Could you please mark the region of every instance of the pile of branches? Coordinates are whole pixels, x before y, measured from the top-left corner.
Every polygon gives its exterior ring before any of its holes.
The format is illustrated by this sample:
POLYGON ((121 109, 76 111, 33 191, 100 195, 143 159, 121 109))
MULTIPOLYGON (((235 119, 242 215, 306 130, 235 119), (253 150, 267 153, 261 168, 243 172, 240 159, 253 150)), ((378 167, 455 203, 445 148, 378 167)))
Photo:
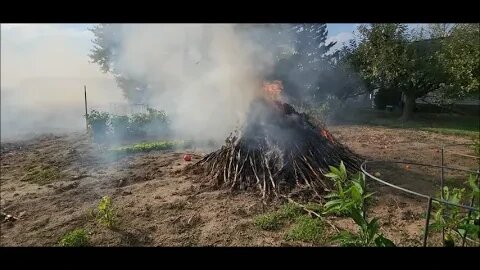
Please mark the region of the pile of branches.
POLYGON ((258 189, 264 198, 274 195, 276 196, 296 190, 310 190, 317 196, 332 189, 333 184, 323 175, 329 171, 329 166, 338 166, 342 160, 349 171, 357 171, 360 165, 360 158, 346 147, 341 144, 322 126, 315 126, 309 119, 308 115, 296 112, 292 106, 284 103, 271 101, 260 97, 252 103, 249 112, 245 127, 241 132, 237 131, 228 137, 224 146, 220 149, 207 155, 202 159, 188 168, 212 181, 215 186, 241 190, 258 189))

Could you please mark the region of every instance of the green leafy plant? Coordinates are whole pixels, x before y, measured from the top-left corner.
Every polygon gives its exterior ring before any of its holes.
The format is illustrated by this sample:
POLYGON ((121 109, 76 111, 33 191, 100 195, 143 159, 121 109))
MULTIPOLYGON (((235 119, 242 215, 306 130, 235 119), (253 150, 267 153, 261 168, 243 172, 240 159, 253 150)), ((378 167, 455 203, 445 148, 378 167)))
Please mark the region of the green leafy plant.
POLYGON ((342 161, 338 169, 330 165, 330 173, 327 173, 325 176, 331 179, 334 183, 335 191, 325 196, 328 201, 324 206, 325 209, 323 214, 330 214, 332 213, 342 215, 347 215, 355 209, 362 210, 366 199, 375 193, 369 193, 365 194, 365 175, 360 173, 357 174, 355 178, 347 180, 347 171, 342 161))
MULTIPOLYGON (((480 215, 477 211, 472 211, 469 215, 464 213, 461 208, 443 203, 439 203, 435 201, 438 205, 438 209, 433 216, 434 222, 429 225, 433 232, 443 230, 445 231, 443 242, 444 246, 454 246, 458 243, 459 239, 463 239, 464 237, 471 236, 478 239, 480 232, 480 225, 478 222, 480 215)), ((466 201, 473 201, 478 207, 478 203, 480 191, 478 186, 476 177, 474 175, 470 175, 467 182, 470 192, 467 192, 465 188, 455 188, 451 189, 447 186, 444 187, 443 194, 443 199, 453 204, 462 205, 466 201)))
POLYGON ((84 247, 89 245, 89 238, 87 232, 83 229, 76 229, 72 231, 65 234, 59 242, 60 247, 84 247))
POLYGON ((359 233, 355 234, 350 232, 342 232, 333 239, 340 242, 344 246, 375 246, 379 247, 394 246, 393 242, 380 233, 380 228, 378 224, 378 219, 374 218, 369 221, 364 217, 364 205, 367 199, 375 193, 365 193, 365 175, 360 173, 353 178, 348 180, 347 170, 341 161, 339 168, 330 167, 330 172, 325 175, 334 182, 335 190, 324 198, 331 199, 325 203, 323 214, 337 214, 346 215, 353 219, 355 223, 359 228, 359 233))
POLYGON ((369 247, 373 246, 378 247, 394 247, 395 245, 393 242, 380 233, 380 227, 378 223, 378 219, 374 218, 369 221, 365 218, 362 212, 358 209, 353 209, 350 213, 350 217, 354 220, 355 224, 359 227, 359 232, 356 234, 349 232, 344 231, 335 236, 334 240, 339 242, 343 246, 354 246, 369 247))
POLYGON ((108 228, 114 228, 117 222, 117 219, 115 210, 112 201, 111 197, 107 196, 104 196, 99 203, 96 209, 96 214, 95 212, 97 222, 107 227, 108 228))

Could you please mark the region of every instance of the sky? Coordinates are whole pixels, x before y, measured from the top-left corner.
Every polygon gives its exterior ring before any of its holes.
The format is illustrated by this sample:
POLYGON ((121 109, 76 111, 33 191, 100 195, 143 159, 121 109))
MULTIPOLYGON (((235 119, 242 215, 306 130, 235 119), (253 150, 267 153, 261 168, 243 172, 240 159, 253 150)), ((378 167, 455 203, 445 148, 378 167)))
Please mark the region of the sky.
MULTIPOLYGON (((2 88, 17 83, 26 77, 71 77, 72 74, 78 74, 78 76, 99 77, 104 77, 95 64, 89 63, 88 54, 92 45, 91 41, 93 34, 88 30, 94 24, 1 24, 1 48, 2 58, 1 65, 2 88), (38 53, 45 50, 50 51, 58 57, 47 57, 48 54, 38 53), (49 46, 53 41, 57 41, 61 45, 54 49, 49 46), (47 61, 50 64, 45 69, 47 61)), ((328 41, 338 41, 334 48, 340 48, 343 42, 348 41, 353 35, 356 24, 328 24, 327 28, 329 32, 329 36, 328 41)))
MULTIPOLYGON (((41 65, 42 61, 50 61, 36 53, 43 50, 46 45, 53 40, 58 40, 63 42, 62 50, 57 51, 58 54, 67 53, 67 50, 71 54, 78 53, 74 60, 76 65, 75 72, 79 74, 88 74, 85 76, 103 76, 99 71, 98 66, 90 63, 87 56, 92 46, 91 41, 94 35, 87 29, 92 28, 93 24, 1 24, 1 30, 2 74, 2 86, 19 79, 15 76, 45 77, 54 76, 59 77, 66 76, 73 72, 60 65, 48 65, 53 68, 46 69, 41 65), (15 57, 22 55, 22 62, 15 61, 15 57), (31 54, 31 59, 25 56, 31 54), (25 70, 22 69, 27 66, 25 70)), ((332 50, 338 49, 346 42, 351 39, 358 24, 340 23, 327 24, 328 36, 327 42, 336 41, 337 43, 332 50)), ((66 57, 56 57, 61 62, 62 58, 66 62, 66 57)))

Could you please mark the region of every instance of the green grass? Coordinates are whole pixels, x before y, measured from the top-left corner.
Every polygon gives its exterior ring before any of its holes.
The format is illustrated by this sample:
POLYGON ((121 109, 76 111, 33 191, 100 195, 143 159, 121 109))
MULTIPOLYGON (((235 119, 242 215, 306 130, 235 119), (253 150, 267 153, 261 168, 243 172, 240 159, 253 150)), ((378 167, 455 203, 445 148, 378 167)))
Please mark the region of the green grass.
POLYGON ((310 202, 304 206, 309 210, 310 210, 319 214, 321 214, 323 211, 324 210, 322 205, 318 203, 314 203, 310 202))
POLYGON ((303 210, 299 207, 291 203, 285 203, 281 208, 274 212, 264 214, 257 216, 254 220, 254 225, 264 230, 272 231, 280 229, 288 220, 292 220, 297 217, 301 215, 303 210))
POLYGON ((280 218, 290 220, 303 214, 303 209, 292 203, 287 203, 283 205, 277 212, 280 218))
POLYGON ((57 180, 63 176, 63 174, 55 167, 43 166, 40 166, 36 167, 30 168, 27 174, 21 178, 21 181, 24 181, 41 185, 43 185, 51 183, 57 180))
POLYGON ((179 141, 156 141, 158 142, 139 143, 131 145, 111 149, 112 153, 117 154, 127 154, 143 152, 147 152, 157 150, 168 150, 173 149, 179 147, 183 145, 183 142, 179 141))
POLYGON ((281 217, 276 213, 267 213, 269 214, 264 214, 257 216, 254 220, 254 225, 258 227, 263 230, 272 231, 274 231, 280 229, 283 225, 283 221, 281 217))
POLYGON ((431 113, 415 113, 410 121, 404 121, 400 120, 400 114, 398 113, 368 109, 355 109, 357 110, 340 115, 339 121, 352 124, 359 124, 377 126, 382 126, 392 128, 415 129, 449 135, 454 135, 478 138, 480 130, 480 116, 468 115, 464 116, 447 114, 431 113))
POLYGON ((289 241, 299 241, 313 243, 317 243, 321 242, 324 237, 324 225, 322 221, 317 218, 313 218, 307 215, 304 215, 297 218, 289 231, 285 234, 285 239, 289 241))
MULTIPOLYGON (((276 211, 257 216, 254 220, 254 225, 263 230, 272 231, 278 230, 288 224, 292 224, 292 227, 288 230, 284 236, 287 241, 299 241, 313 243, 320 243, 324 237, 324 224, 320 219, 311 217, 305 214, 305 210, 298 206, 292 203, 287 203, 283 205, 276 211)), ((308 203, 305 207, 310 210, 319 213, 321 213, 323 209, 321 205, 317 203, 308 203)))
POLYGON ((65 234, 59 242, 59 245, 63 247, 84 247, 89 245, 89 240, 87 232, 83 229, 76 229, 72 231, 65 234))

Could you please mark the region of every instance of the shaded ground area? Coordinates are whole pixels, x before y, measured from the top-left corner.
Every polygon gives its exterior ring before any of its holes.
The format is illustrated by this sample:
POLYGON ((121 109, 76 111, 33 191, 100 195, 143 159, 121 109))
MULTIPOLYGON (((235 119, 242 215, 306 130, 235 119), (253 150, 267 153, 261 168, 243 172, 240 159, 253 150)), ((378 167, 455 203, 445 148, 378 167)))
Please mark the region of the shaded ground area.
MULTIPOLYGON (((309 245, 285 240, 284 235, 286 228, 271 232, 260 230, 253 225, 253 218, 259 214, 277 208, 277 204, 263 205, 258 195, 251 193, 230 194, 226 191, 212 190, 202 185, 197 176, 185 176, 179 172, 188 164, 182 158, 184 153, 169 151, 156 151, 125 156, 117 159, 106 155, 106 150, 90 143, 83 134, 71 134, 62 136, 42 136, 31 140, 12 143, 1 143, 1 211, 14 216, 19 220, 1 223, 0 246, 55 246, 65 233, 79 227, 85 228, 90 234, 91 245, 108 246, 210 246, 266 246, 309 245), (111 196, 119 216, 118 229, 111 230, 96 224, 89 213, 105 195, 111 196)), ((368 159, 383 160, 406 160, 436 164, 440 163, 439 145, 443 143, 469 143, 469 138, 438 134, 422 131, 344 125, 329 128, 333 135, 356 152, 368 159)), ((380 217, 383 231, 399 245, 416 245, 420 243, 425 202, 399 193, 388 188, 374 187, 377 191, 374 204, 369 210, 369 215, 380 217)), ((435 192, 436 184, 432 179, 439 179, 438 171, 421 168, 396 166, 381 166, 368 168, 396 183, 426 192, 435 192)), ((468 168, 476 168, 477 161, 461 156, 447 155, 447 163, 468 168)), ((345 219, 332 218, 332 223, 341 228, 352 228, 353 224, 345 219)), ((204 153, 198 152, 192 162, 199 160, 204 153)), ((471 150, 463 146, 458 152, 466 153, 471 150)))

